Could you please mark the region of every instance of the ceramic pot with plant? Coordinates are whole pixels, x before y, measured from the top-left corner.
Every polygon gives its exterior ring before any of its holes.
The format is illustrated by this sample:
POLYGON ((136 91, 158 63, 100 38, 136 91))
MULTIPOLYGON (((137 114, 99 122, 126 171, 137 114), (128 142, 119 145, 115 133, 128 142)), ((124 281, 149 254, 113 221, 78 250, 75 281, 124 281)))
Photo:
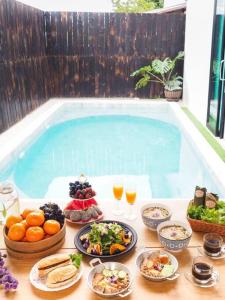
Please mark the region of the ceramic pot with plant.
POLYGON ((181 98, 182 94, 182 85, 183 81, 183 77, 174 72, 177 61, 184 59, 184 52, 180 51, 175 58, 171 59, 172 58, 167 57, 163 60, 157 59, 153 60, 151 64, 142 67, 138 69, 131 74, 131 77, 139 77, 140 79, 136 82, 135 90, 142 88, 146 86, 151 82, 156 82, 161 84, 164 86, 164 90, 165 96, 168 101, 177 101, 181 98))

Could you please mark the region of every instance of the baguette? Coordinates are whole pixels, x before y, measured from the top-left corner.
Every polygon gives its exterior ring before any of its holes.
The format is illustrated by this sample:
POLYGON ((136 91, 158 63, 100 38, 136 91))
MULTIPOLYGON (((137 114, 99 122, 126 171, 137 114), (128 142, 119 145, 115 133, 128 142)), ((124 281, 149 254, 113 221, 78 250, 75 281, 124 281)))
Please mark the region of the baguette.
POLYGON ((69 255, 63 254, 57 254, 59 255, 54 255, 41 259, 38 265, 38 269, 39 277, 43 277, 47 275, 50 272, 59 267, 66 266, 72 263, 69 255))
POLYGON ((47 287, 52 288, 54 288, 62 286, 67 284, 72 281, 76 277, 78 269, 73 265, 71 263, 70 265, 59 267, 49 273, 48 274, 46 282, 47 287))

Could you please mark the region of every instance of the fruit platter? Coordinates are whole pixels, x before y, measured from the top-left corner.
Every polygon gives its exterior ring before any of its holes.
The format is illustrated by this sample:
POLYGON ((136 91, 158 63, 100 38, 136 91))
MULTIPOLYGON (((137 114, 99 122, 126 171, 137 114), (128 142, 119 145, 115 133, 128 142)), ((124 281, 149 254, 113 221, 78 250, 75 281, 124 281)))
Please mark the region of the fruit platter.
POLYGON ((4 240, 7 247, 7 250, 10 255, 20 259, 27 258, 41 257, 52 253, 61 247, 64 241, 66 230, 64 219, 65 219, 62 211, 56 203, 47 203, 36 209, 25 208, 20 215, 11 215, 7 217, 5 226, 3 231, 4 233, 4 240))
POLYGON ((85 224, 101 220, 103 217, 103 213, 99 207, 97 202, 94 198, 96 194, 91 185, 87 180, 87 178, 83 175, 81 175, 78 180, 73 183, 71 182, 69 185, 69 195, 73 200, 68 203, 64 210, 64 214, 67 221, 71 223, 80 224, 85 224))
POLYGON ((74 240, 76 248, 82 253, 91 257, 106 258, 110 258, 120 256, 129 253, 135 246, 137 242, 137 234, 133 228, 127 224, 118 221, 114 221, 106 220, 108 221, 96 222, 87 225, 80 230, 75 237, 75 240, 74 240))

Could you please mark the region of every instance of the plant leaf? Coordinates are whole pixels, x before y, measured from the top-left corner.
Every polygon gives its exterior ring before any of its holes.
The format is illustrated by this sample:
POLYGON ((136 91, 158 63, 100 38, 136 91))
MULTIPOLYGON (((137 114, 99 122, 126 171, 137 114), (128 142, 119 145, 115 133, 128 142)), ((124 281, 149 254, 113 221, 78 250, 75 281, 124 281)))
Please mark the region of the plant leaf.
POLYGON ((153 70, 156 74, 160 74, 163 75, 167 73, 171 70, 172 66, 172 62, 170 58, 169 59, 168 57, 163 60, 165 61, 162 61, 158 59, 153 60, 152 64, 152 68, 153 70))

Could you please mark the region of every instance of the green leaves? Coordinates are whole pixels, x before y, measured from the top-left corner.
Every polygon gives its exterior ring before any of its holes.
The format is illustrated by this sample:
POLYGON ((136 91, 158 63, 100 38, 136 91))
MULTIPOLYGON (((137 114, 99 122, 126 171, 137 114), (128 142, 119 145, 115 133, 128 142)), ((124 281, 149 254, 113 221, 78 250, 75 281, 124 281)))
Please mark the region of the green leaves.
POLYGON ((153 70, 152 69, 151 65, 147 65, 147 66, 142 67, 130 74, 132 75, 129 76, 133 77, 141 75, 143 75, 143 76, 147 74, 145 73, 149 73, 153 70))
POLYGON ((82 254, 71 254, 69 255, 71 259, 73 264, 74 264, 77 269, 79 269, 81 264, 82 258, 82 254))
POLYGON ((154 73, 158 74, 163 75, 169 72, 171 69, 173 65, 173 63, 171 59, 167 57, 168 58, 166 58, 162 61, 158 59, 153 60, 152 65, 152 69, 154 73))
POLYGON ((171 80, 166 81, 165 85, 165 89, 171 91, 178 90, 182 89, 183 78, 180 76, 178 76, 174 75, 171 80))
POLYGON ((136 83, 135 90, 136 90, 141 88, 147 86, 147 84, 148 84, 150 80, 150 76, 147 74, 146 74, 136 83))
POLYGON ((176 65, 177 60, 183 59, 184 55, 184 51, 180 51, 174 59, 167 57, 163 60, 157 59, 153 60, 151 64, 142 67, 134 71, 130 76, 133 77, 140 77, 135 86, 135 90, 142 88, 146 86, 151 82, 157 82, 162 84, 165 88, 166 89, 170 91, 183 89, 182 88, 183 79, 182 77, 175 74, 173 76, 173 72, 176 65))
POLYGON ((190 205, 188 209, 188 216, 193 219, 196 219, 205 221, 211 223, 221 224, 225 225, 225 202, 222 201, 218 201, 216 208, 208 208, 201 206, 190 205))
POLYGON ((152 10, 159 7, 163 7, 160 5, 162 5, 161 1, 157 0, 112 0, 112 2, 114 7, 114 11, 118 13, 141 13, 143 12, 152 10))
POLYGON ((202 207, 204 206, 197 206, 191 205, 188 209, 188 213, 189 217, 193 219, 197 219, 200 220, 201 218, 202 213, 204 208, 202 207))

